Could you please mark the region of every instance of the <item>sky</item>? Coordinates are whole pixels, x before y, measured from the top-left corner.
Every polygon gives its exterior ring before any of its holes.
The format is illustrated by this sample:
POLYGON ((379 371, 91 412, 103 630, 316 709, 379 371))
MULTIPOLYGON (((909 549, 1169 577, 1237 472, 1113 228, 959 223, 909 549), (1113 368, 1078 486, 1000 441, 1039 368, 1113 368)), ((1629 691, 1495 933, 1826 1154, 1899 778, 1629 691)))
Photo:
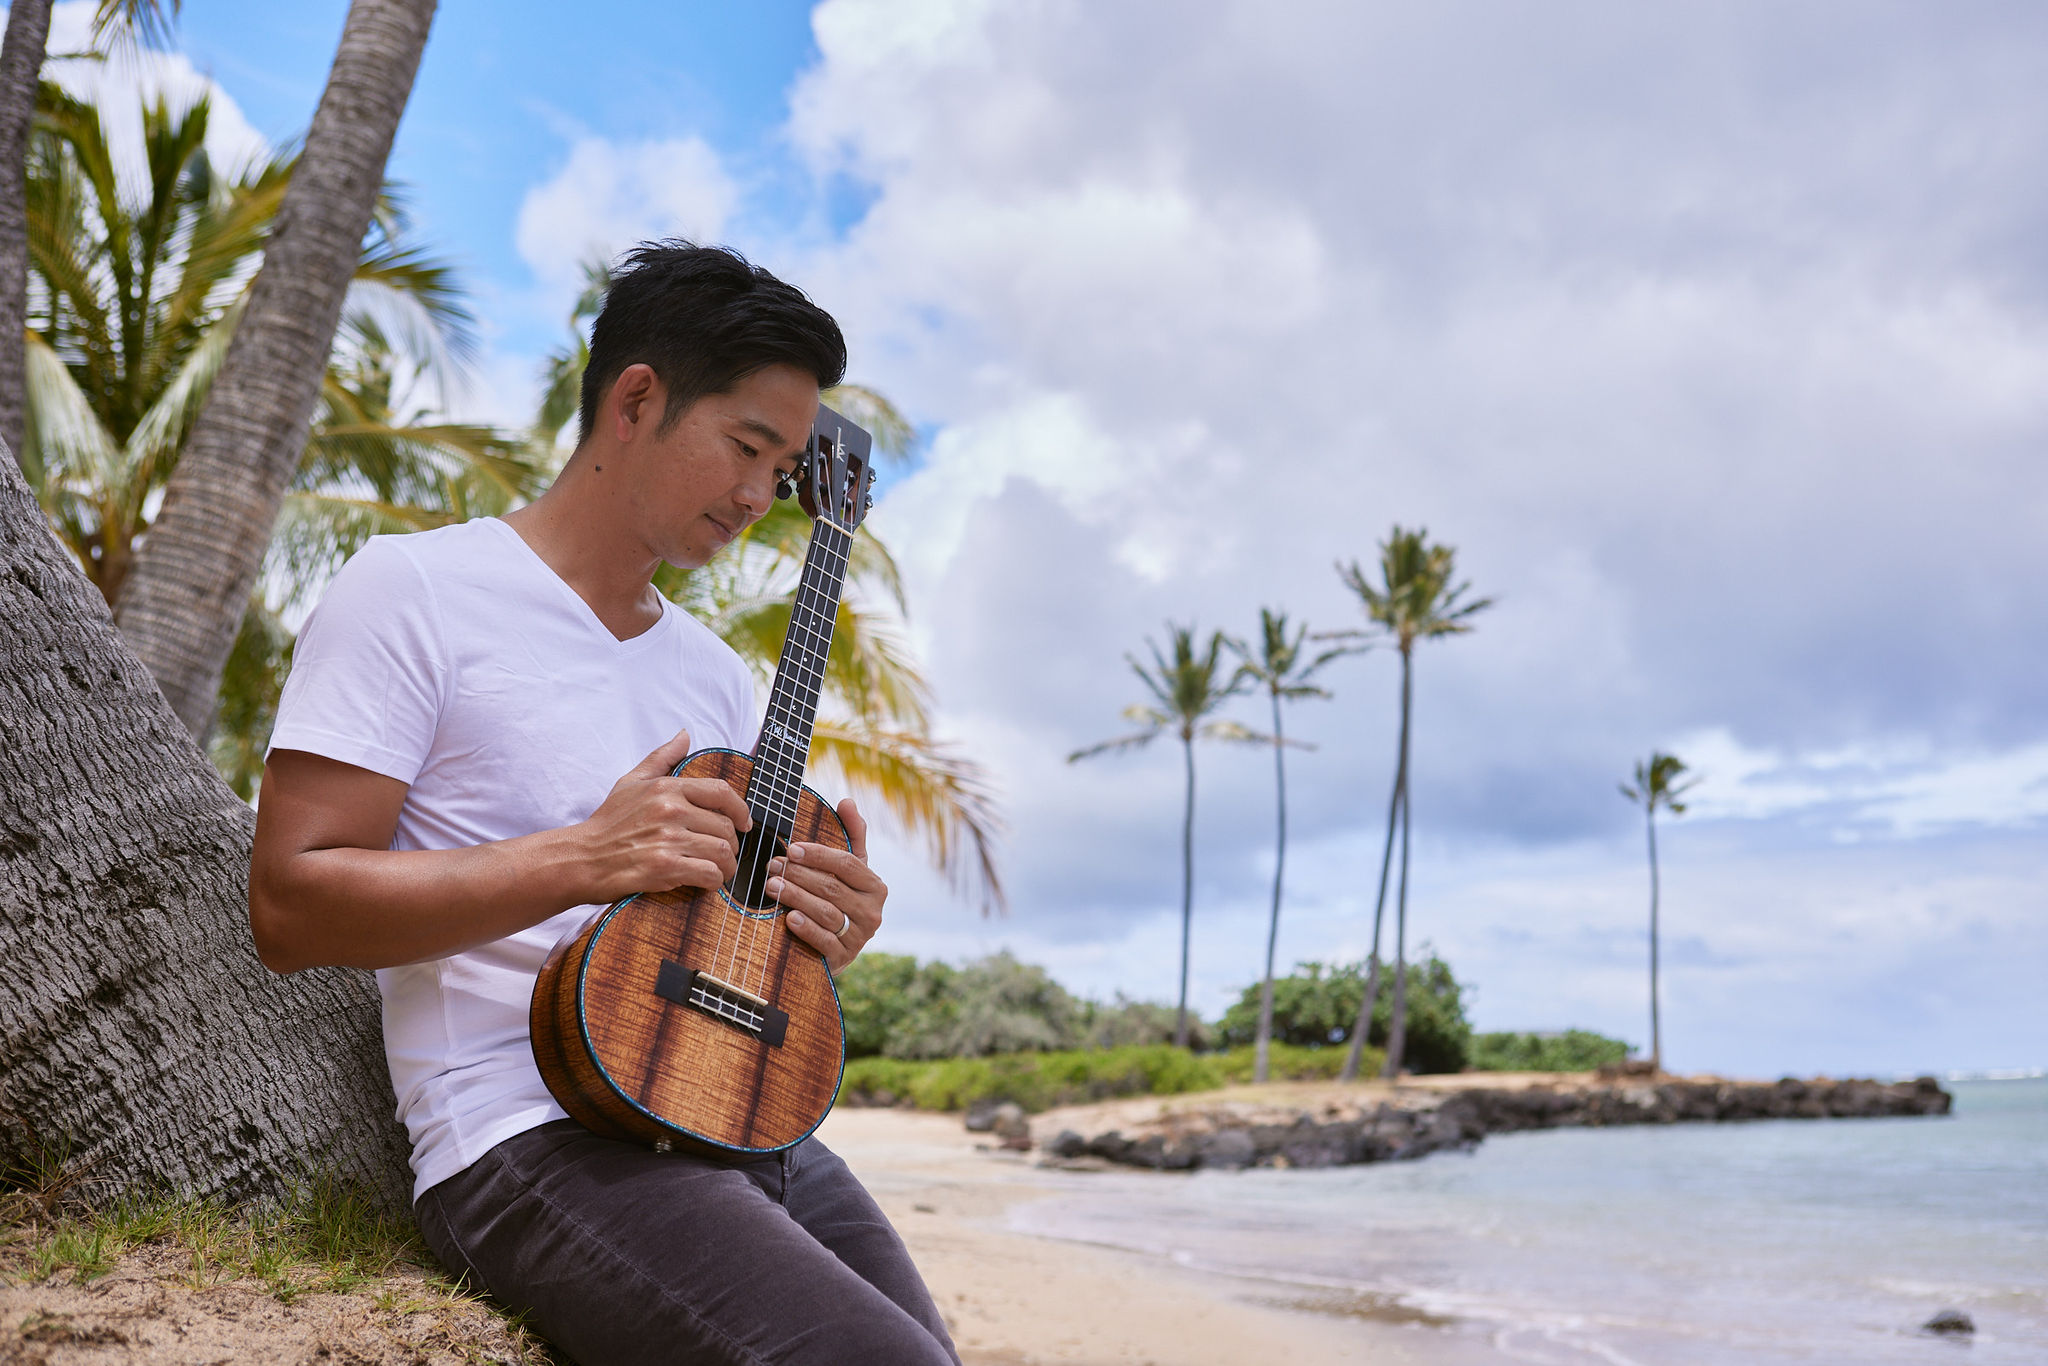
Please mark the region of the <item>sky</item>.
MULTIPOLYGON (((2048 254, 2048 12, 2033 4, 1476 2, 1132 5, 1124 0, 827 0, 822 4, 443 5, 393 157, 421 238, 463 268, 483 346, 454 411, 523 425, 590 258, 663 233, 731 243, 811 292, 847 329, 854 378, 886 392, 920 424, 916 459, 885 475, 871 526, 906 566, 913 637, 939 698, 940 728, 992 771, 1006 807, 1007 916, 982 919, 887 834, 873 852, 894 888, 881 948, 957 960, 1006 948, 1084 994, 1171 1000, 1178 984, 1181 764, 1173 743, 1070 766, 1068 752, 1120 733, 1141 688, 1124 661, 1175 621, 1249 635, 1264 605, 1325 631, 1364 624, 1335 566, 1374 559, 1391 526, 1426 527, 1491 608, 1417 654, 1410 933, 1454 964, 1480 1029, 1592 1028, 1647 1044, 1647 873, 1641 815, 1616 790, 1653 747, 1680 754, 1702 778, 1687 815, 1661 823, 1666 1063, 1761 1076, 2048 1065, 2048 593, 2048 254)), ((1394 754, 1399 661, 1385 649, 1329 667, 1330 699, 1291 706, 1290 831, 1280 963, 1364 957, 1394 754)), ((289 142, 310 120, 346 5, 218 2, 185 7, 176 51, 141 63, 151 81, 219 92, 222 152, 289 142)), ((1275 857, 1271 752, 1200 748, 1192 1001, 1212 1017, 1260 972, 1275 857)), ((83 18, 60 5, 55 49, 83 18)))

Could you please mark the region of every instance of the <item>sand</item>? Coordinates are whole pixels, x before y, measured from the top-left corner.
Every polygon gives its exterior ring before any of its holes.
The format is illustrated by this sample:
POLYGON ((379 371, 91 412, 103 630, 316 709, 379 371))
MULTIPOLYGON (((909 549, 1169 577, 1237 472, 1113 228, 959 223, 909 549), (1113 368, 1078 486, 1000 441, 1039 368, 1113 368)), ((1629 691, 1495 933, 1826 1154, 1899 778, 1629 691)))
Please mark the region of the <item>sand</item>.
MULTIPOLYGON (((1431 1361, 1427 1337, 1338 1317, 1274 1307, 1275 1287, 1196 1273, 1138 1254, 1008 1232, 1003 1217, 1013 1206, 1073 1189, 1037 1166, 1038 1155, 994 1152, 988 1136, 966 1133, 958 1117, 891 1110, 839 1109, 829 1117, 820 1134, 858 1173, 899 1229, 946 1316, 967 1366, 1081 1362, 1094 1366, 1244 1366, 1248 1363, 1399 1363, 1431 1361)), ((1034 1121, 1034 1129, 1047 1135, 1071 1117, 1055 1111, 1034 1121)), ((1159 1100, 1124 1103, 1157 1111, 1159 1100)))

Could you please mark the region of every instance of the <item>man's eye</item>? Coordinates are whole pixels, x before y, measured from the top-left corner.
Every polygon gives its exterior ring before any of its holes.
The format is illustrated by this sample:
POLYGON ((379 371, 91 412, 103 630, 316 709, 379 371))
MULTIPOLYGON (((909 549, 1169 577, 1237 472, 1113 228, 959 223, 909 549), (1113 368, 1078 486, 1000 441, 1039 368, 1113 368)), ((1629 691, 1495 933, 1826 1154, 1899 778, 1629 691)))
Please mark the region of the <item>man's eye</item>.
POLYGON ((736 444, 745 456, 750 459, 755 458, 758 454, 757 449, 744 442, 736 440, 736 444))

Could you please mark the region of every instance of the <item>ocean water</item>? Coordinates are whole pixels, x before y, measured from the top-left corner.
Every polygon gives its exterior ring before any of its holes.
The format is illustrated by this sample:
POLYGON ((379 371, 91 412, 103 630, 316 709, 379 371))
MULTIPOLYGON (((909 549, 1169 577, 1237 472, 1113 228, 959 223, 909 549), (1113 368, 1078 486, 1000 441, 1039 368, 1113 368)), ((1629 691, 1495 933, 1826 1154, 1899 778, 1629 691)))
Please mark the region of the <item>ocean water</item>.
POLYGON ((1454 1365, 1518 1362, 1563 1366, 1723 1366, 1734 1363, 2048 1363, 2048 1079, 1951 1083, 1956 1113, 1941 1119, 1790 1121, 1557 1131, 1489 1137, 1474 1153, 1336 1170, 1190 1174, 1072 1173, 1055 1196, 1010 1211, 1018 1231, 1114 1246, 1238 1278, 1248 1297, 1356 1318, 1362 1340, 1397 1332, 1406 1351, 1454 1365), (1918 1325, 1951 1306, 1971 1315, 1979 1331, 1968 1342, 1923 1335, 1918 1325))

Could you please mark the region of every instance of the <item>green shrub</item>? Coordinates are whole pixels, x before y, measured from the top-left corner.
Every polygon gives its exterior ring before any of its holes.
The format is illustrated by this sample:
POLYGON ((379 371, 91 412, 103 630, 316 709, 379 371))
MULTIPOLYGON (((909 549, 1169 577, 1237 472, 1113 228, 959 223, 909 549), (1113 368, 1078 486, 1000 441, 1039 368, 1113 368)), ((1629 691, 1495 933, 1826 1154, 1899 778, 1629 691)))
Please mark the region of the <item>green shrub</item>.
MULTIPOLYGON (((1269 1079, 1276 1081, 1302 1081, 1333 1080, 1338 1076, 1347 1050, 1342 1046, 1306 1047, 1276 1041, 1271 1046, 1269 1057, 1269 1079)), ((1212 1060, 1231 1084, 1242 1084, 1251 1082, 1255 1061, 1255 1046, 1245 1045, 1212 1056, 1212 1060)), ((1377 1075, 1384 1061, 1384 1051, 1368 1044, 1361 1059, 1360 1076, 1369 1078, 1377 1075)))
POLYGON ((940 961, 921 964, 907 955, 865 953, 836 978, 846 1024, 848 1058, 883 1056, 911 1059, 985 1056, 1013 1052, 1072 1048, 1084 1042, 1084 1008, 1040 967, 1021 963, 1005 951, 956 968, 940 961))
MULTIPOLYGON (((1129 999, 1119 992, 1112 1003, 1084 1002, 1081 1007, 1081 1042, 1089 1047, 1102 1049, 1172 1042, 1177 1028, 1177 1009, 1174 1005, 1129 999)), ((1212 1028, 1191 1012, 1189 1020, 1189 1046, 1199 1051, 1211 1047, 1212 1028)))
MULTIPOLYGON (((1056 1107, 1134 1095, 1171 1095, 1209 1090, 1250 1081, 1254 1060, 1251 1046, 1203 1056, 1165 1044, 1111 1049, 1020 1053, 990 1057, 917 1060, 871 1057, 849 1061, 842 1081, 839 1099, 856 1103, 895 1105, 907 1102, 923 1110, 957 1111, 983 1099, 1014 1101, 1031 1113, 1056 1107)), ((1306 1081, 1335 1079, 1345 1050, 1274 1044, 1270 1058, 1272 1079, 1306 1081)), ((1368 1046, 1363 1065, 1366 1076, 1376 1072, 1384 1055, 1368 1046)))
POLYGON ((907 1099, 921 1110, 960 1110, 982 1099, 1011 1100, 1031 1111, 1122 1096, 1150 1094, 1165 1095, 1219 1088, 1227 1079, 1215 1060, 1165 1045, 1113 1049, 1017 1053, 999 1056, 918 1061, 868 1057, 848 1062, 841 1084, 840 1098, 896 1105, 907 1099))
POLYGON ((849 1059, 882 1055, 888 1040, 900 1033, 906 1020, 922 1005, 930 986, 921 980, 916 957, 868 951, 839 973, 835 980, 846 1031, 846 1049, 849 1059))
POLYGON ((1478 1071, 1591 1071, 1603 1065, 1623 1061, 1632 1050, 1628 1043, 1589 1031, 1574 1029, 1555 1034, 1500 1032, 1473 1035, 1469 1066, 1478 1071))
MULTIPOLYGON (((1365 963, 1331 965, 1305 961, 1288 977, 1274 979, 1274 1041, 1305 1048, 1346 1046, 1364 994, 1365 963)), ((1462 1000, 1464 991, 1443 959, 1424 947, 1425 956, 1408 964, 1406 1066, 1413 1072, 1456 1072, 1465 1068, 1471 1035, 1462 1000)), ((1226 1047, 1249 1045, 1255 1041, 1261 990, 1256 981, 1229 1007, 1218 1026, 1218 1040, 1226 1047)), ((1385 1047, 1391 1018, 1393 971, 1384 968, 1367 1038, 1368 1046, 1385 1047)))

